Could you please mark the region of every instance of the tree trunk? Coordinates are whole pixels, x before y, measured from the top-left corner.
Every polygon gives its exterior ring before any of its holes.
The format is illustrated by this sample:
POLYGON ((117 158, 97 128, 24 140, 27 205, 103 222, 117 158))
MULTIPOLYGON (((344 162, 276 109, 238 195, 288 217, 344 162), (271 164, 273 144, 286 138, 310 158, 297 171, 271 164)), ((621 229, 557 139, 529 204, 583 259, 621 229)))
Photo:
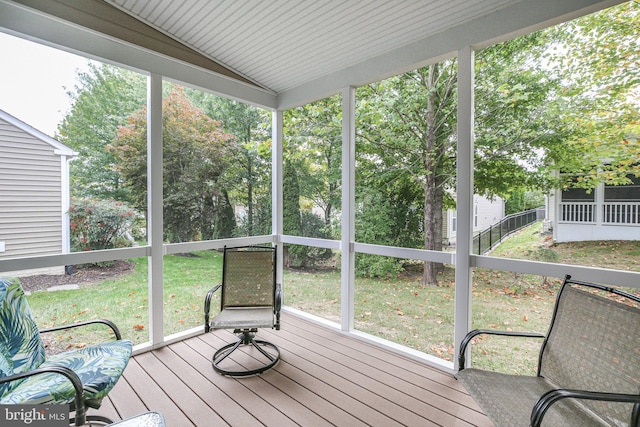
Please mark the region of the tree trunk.
POLYGON ((247 151, 247 173, 248 177, 247 184, 248 184, 247 191, 247 201, 248 199, 247 208, 247 227, 248 235, 251 236, 253 235, 253 176, 253 167, 251 158, 249 153, 247 151))
MULTIPOLYGON (((428 67, 428 75, 426 83, 428 96, 427 100, 426 123, 426 131, 423 154, 423 160, 425 176, 424 217, 424 246, 426 250, 435 250, 438 246, 437 238, 440 238, 439 246, 441 249, 442 243, 442 231, 437 231, 438 224, 437 217, 442 217, 442 198, 437 195, 438 189, 436 182, 436 162, 434 150, 436 146, 436 136, 435 132, 436 118, 436 109, 437 93, 435 89, 436 74, 438 65, 434 64, 428 67)), ((422 281, 422 285, 437 285, 437 264, 432 262, 425 261, 424 265, 422 281)), ((439 227, 442 227, 441 221, 439 227)))

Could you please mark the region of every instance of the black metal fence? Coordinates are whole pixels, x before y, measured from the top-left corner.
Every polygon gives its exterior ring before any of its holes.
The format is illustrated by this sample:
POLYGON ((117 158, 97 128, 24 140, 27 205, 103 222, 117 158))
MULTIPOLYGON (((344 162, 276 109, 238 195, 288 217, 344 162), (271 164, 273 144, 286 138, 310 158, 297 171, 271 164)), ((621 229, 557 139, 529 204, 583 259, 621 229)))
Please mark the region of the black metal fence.
POLYGON ((545 216, 545 212, 544 208, 536 208, 507 216, 497 223, 475 235, 473 240, 472 251, 476 254, 483 254, 489 251, 510 234, 538 220, 542 220, 545 216))

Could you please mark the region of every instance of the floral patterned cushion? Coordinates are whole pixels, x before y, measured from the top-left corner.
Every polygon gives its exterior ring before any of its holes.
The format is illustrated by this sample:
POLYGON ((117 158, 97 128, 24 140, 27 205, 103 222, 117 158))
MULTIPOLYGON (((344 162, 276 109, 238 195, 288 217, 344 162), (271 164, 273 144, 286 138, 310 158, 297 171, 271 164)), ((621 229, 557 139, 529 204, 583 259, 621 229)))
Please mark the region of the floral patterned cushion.
MULTIPOLYGON (((4 279, 0 280, 0 377, 4 377, 38 368, 44 368, 50 366, 64 366, 73 370, 79 377, 83 385, 85 400, 92 406, 99 407, 99 402, 113 387, 125 368, 131 355, 132 345, 131 340, 118 340, 90 346, 45 358, 45 350, 35 322, 18 279, 4 279)), ((0 385, 0 404, 37 403, 73 403, 75 391, 71 383, 62 375, 51 373, 45 373, 0 385)))

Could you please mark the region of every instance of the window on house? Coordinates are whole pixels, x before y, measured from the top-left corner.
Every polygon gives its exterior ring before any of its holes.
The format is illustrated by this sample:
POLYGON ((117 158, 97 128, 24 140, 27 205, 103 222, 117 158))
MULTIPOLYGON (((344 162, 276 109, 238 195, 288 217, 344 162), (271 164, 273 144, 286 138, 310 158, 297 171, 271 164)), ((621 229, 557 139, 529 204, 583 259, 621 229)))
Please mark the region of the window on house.
POLYGON ((604 202, 636 202, 640 201, 640 177, 636 177, 633 175, 628 175, 627 177, 631 182, 625 185, 605 185, 604 192, 604 202))
POLYGON ((474 227, 478 227, 478 204, 476 201, 474 204, 474 227))
POLYGON ((579 188, 568 188, 562 191, 562 202, 595 202, 595 195, 593 190, 589 191, 585 189, 579 188))

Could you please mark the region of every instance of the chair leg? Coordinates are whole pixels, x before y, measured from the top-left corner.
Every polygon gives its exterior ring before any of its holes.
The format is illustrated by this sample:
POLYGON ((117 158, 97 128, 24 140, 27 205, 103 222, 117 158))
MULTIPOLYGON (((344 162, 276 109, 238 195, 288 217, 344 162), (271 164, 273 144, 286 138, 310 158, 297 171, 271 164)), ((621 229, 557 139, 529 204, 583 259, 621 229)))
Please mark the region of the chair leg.
POLYGON ((107 426, 114 423, 111 419, 100 415, 87 415, 85 418, 84 423, 80 424, 76 424, 76 418, 70 418, 70 425, 78 426, 77 425, 90 427, 107 426))
POLYGON ((271 368, 276 365, 280 358, 280 353, 278 347, 267 341, 254 339, 255 334, 254 331, 242 331, 239 335, 239 340, 222 347, 215 352, 212 359, 212 364, 215 371, 223 375, 235 377, 239 377, 255 375, 259 374, 271 368), (233 352, 241 345, 251 345, 257 349, 268 361, 258 368, 246 370, 228 370, 220 367, 220 364, 233 352), (273 354, 264 349, 268 347, 273 350, 273 354))

